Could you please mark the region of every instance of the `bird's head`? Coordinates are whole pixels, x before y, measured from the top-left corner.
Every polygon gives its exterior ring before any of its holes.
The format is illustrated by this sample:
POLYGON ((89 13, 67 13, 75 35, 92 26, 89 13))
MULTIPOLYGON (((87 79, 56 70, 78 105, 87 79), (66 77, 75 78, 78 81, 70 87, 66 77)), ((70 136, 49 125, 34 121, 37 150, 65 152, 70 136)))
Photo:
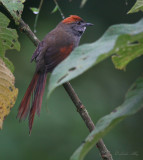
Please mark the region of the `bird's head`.
POLYGON ((91 26, 94 25, 90 23, 86 23, 83 19, 76 15, 71 15, 71 16, 64 19, 61 23, 65 26, 64 28, 69 32, 71 32, 75 35, 80 37, 84 32, 85 31, 87 26, 91 26))

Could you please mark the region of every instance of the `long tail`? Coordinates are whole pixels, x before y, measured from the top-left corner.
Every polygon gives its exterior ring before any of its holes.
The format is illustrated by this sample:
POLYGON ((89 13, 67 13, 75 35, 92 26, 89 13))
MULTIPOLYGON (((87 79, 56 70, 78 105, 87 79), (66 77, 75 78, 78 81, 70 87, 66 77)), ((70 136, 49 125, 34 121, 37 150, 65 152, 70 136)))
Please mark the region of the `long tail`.
POLYGON ((32 127, 34 119, 35 113, 36 112, 39 117, 41 108, 42 102, 42 100, 45 88, 47 77, 47 73, 35 73, 31 82, 23 98, 19 107, 19 109, 17 117, 18 117, 20 121, 23 120, 25 120, 29 113, 29 134, 31 134, 32 127))

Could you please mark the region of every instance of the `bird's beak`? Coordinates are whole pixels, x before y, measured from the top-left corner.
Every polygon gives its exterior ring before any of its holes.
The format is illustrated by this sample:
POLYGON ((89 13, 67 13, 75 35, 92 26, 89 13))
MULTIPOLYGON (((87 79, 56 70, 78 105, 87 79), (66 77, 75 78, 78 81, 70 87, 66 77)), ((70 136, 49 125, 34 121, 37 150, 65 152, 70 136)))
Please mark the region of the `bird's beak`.
POLYGON ((93 26, 95 24, 89 23, 85 23, 85 26, 93 26))

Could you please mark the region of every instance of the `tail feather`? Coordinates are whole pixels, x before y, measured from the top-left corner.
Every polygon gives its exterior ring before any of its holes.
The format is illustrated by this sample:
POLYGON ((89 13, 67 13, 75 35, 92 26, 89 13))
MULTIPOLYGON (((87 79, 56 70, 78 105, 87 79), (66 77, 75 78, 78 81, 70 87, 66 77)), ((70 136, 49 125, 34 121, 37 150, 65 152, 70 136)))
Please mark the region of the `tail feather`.
POLYGON ((38 105, 36 107, 36 112, 39 117, 40 115, 41 108, 42 102, 42 98, 44 94, 45 86, 46 86, 47 74, 45 73, 41 78, 39 82, 39 84, 41 84, 43 85, 40 85, 38 89, 37 88, 38 94, 37 92, 38 96, 37 103, 38 105))
POLYGON ((37 111, 37 115, 40 115, 40 113, 42 102, 42 98, 44 93, 47 77, 47 73, 40 74, 36 73, 33 78, 29 86, 21 103, 19 109, 18 115, 17 117, 21 120, 26 118, 29 112, 29 133, 31 133, 33 123, 35 114, 37 111), (32 107, 30 104, 32 98, 32 107), (33 94, 33 99, 32 97, 33 94))
POLYGON ((37 83, 37 82, 39 75, 37 74, 36 73, 33 77, 33 78, 30 84, 29 85, 27 90, 23 98, 19 107, 17 118, 19 118, 20 122, 22 120, 25 120, 30 110, 30 102, 32 94, 37 83))

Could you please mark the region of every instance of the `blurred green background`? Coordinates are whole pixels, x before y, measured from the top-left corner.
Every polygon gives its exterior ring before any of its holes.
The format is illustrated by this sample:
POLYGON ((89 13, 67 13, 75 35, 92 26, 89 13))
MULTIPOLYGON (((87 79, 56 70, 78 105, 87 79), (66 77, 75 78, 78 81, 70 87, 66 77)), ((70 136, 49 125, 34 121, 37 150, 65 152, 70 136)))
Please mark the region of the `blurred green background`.
MULTIPOLYGON (((35 63, 30 64, 30 59, 35 49, 35 47, 25 34, 19 32, 19 40, 21 44, 21 51, 19 52, 13 51, 6 54, 15 66, 16 87, 19 88, 19 94, 15 105, 12 109, 10 115, 5 119, 3 129, 0 133, 0 160, 26 160, 68 160, 71 155, 77 147, 78 147, 88 134, 88 130, 76 110, 73 104, 65 91, 62 87, 57 88, 52 95, 47 103, 46 95, 47 89, 46 87, 40 118, 36 116, 31 136, 28 133, 28 122, 27 120, 21 123, 16 119, 17 111, 19 104, 34 73, 35 63)), ((125 71, 120 71, 115 69, 110 58, 95 66, 87 72, 75 79, 71 81, 71 83, 82 101, 85 105, 94 122, 96 123, 98 119, 105 115, 110 113, 114 108, 118 106, 123 102, 125 94, 129 87, 142 72, 143 64, 143 57, 139 57, 128 65, 125 71)), ((59 3, 65 15, 77 14, 87 21, 95 24, 94 26, 87 29, 82 39, 80 44, 93 42, 99 38, 106 30, 110 26, 114 24, 125 23, 133 23, 138 21, 143 15, 141 12, 127 15, 127 12, 135 2, 135 0, 130 1, 128 0, 88 0, 86 5, 81 10, 80 7, 81 0, 72 0, 70 3, 69 0, 58 0, 59 3)), ((143 155, 142 149, 143 147, 143 138, 142 140, 143 130, 141 126, 143 114, 141 110, 138 114, 128 118, 119 124, 113 129, 103 138, 106 145, 113 155, 114 160, 143 160, 143 155)), ((55 6, 52 0, 44 1, 44 3, 39 17, 36 34, 40 40, 61 21, 61 17, 58 11, 52 15, 51 12, 55 6)), ((34 24, 35 16, 30 10, 29 7, 38 7, 39 3, 39 0, 27 0, 23 14, 24 21, 29 24, 32 29, 34 24)), ((101 159, 98 151, 96 145, 86 157, 85 160, 101 159)))

